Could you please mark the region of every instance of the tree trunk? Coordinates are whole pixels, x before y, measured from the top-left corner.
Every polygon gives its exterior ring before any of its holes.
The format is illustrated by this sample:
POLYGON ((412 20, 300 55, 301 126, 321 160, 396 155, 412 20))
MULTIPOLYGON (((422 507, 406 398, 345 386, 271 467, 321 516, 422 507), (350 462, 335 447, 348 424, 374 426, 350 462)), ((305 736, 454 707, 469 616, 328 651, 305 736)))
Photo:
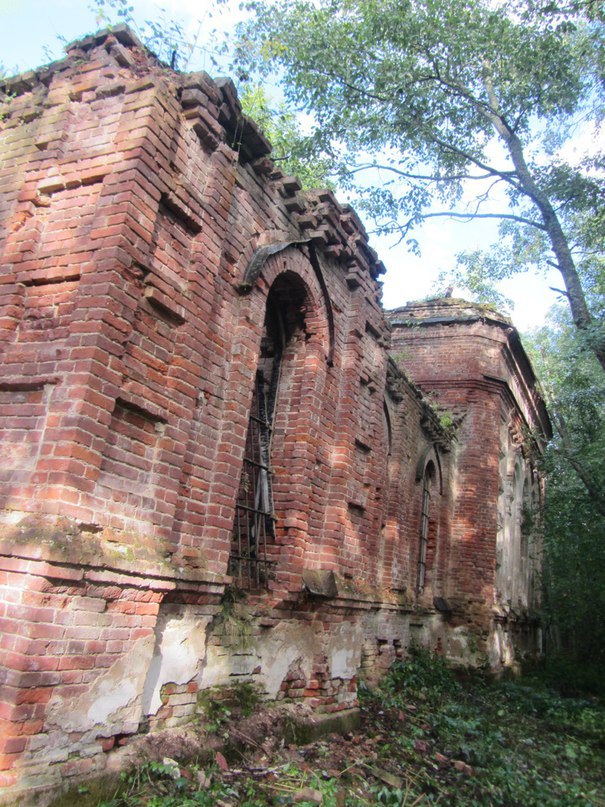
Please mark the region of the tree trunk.
MULTIPOLYGON (((482 113, 489 119, 506 146, 514 166, 520 189, 538 208, 564 283, 574 323, 578 329, 587 332, 596 324, 589 310, 581 283, 569 245, 557 215, 549 199, 537 185, 526 163, 522 144, 517 136, 509 127, 499 113, 497 98, 488 74, 484 79, 490 102, 490 110, 482 109, 482 113)), ((590 347, 605 373, 605 337, 590 339, 590 347)))
MULTIPOLYGON (((589 310, 579 276, 566 238, 557 215, 548 198, 537 185, 525 161, 522 145, 517 136, 506 129, 505 132, 496 127, 506 143, 522 189, 538 208, 564 283, 574 324, 580 330, 587 331, 596 324, 589 310)), ((590 348, 594 353, 603 371, 605 372, 605 339, 591 339, 590 348)))

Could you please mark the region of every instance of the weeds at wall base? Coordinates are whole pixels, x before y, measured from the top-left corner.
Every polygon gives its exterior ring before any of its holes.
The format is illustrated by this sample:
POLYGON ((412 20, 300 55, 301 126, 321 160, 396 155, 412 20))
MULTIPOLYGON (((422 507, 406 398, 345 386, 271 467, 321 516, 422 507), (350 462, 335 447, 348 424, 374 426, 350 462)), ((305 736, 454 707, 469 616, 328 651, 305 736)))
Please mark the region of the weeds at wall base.
MULTIPOLYGON (((213 805, 252 807, 297 804, 331 807, 355 807, 447 804, 460 807, 510 807, 517 804, 526 807, 602 807, 605 788, 605 704, 597 699, 563 697, 534 676, 498 681, 479 674, 460 675, 436 656, 417 650, 405 660, 397 662, 378 688, 360 687, 362 725, 341 735, 332 734, 301 746, 269 736, 247 746, 240 744, 235 754, 215 754, 213 763, 149 760, 122 777, 117 788, 109 789, 96 801, 83 794, 75 801, 57 801, 52 807, 78 803, 78 807, 186 807, 213 805)), ((229 719, 220 724, 221 735, 236 732, 242 721, 229 719)), ((267 708, 257 703, 257 715, 267 708)))

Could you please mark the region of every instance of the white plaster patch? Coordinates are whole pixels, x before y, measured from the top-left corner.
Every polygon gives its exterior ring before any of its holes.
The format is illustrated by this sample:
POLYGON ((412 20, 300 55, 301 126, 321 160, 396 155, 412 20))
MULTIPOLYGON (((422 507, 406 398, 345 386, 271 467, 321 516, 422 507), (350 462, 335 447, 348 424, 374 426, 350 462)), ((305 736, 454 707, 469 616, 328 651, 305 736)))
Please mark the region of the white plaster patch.
POLYGON ((298 661, 306 682, 310 677, 314 655, 317 651, 318 645, 317 637, 312 627, 298 621, 280 623, 259 641, 258 649, 261 660, 261 671, 262 681, 269 697, 273 699, 277 696, 281 685, 289 669, 293 663, 298 661))
POLYGON ((455 628, 449 628, 445 636, 445 640, 446 658, 451 662, 456 665, 464 667, 480 667, 486 662, 486 653, 478 646, 476 636, 465 626, 458 626, 455 628))
POLYGON ((264 691, 269 699, 274 699, 277 695, 281 685, 292 664, 298 662, 306 681, 310 678, 314 655, 320 648, 318 637, 312 627, 298 621, 284 621, 269 630, 259 638, 255 646, 243 652, 228 647, 211 645, 207 649, 205 665, 199 680, 202 689, 217 686, 228 686, 234 682, 233 676, 251 675, 256 666, 260 668, 254 679, 260 690, 264 691))
POLYGON ((140 715, 140 700, 153 648, 153 636, 139 638, 134 644, 129 653, 121 657, 111 667, 102 671, 84 694, 70 699, 62 698, 59 693, 49 701, 48 714, 48 724, 58 726, 66 732, 85 732, 96 726, 103 726, 103 736, 119 733, 125 722, 138 724, 140 715))
POLYGON ((515 658, 514 648, 510 634, 502 625, 496 624, 490 635, 488 643, 488 654, 490 665, 494 670, 500 667, 509 667, 514 666, 514 656, 515 658))
POLYGON ((234 653, 223 647, 219 647, 212 645, 207 648, 204 668, 199 679, 200 688, 204 689, 216 686, 223 686, 229 684, 229 678, 232 673, 234 666, 234 653))
POLYGON ((100 681, 94 701, 90 706, 86 714, 89 721, 88 725, 95 725, 105 723, 110 715, 123 707, 127 706, 138 694, 134 681, 128 678, 117 680, 110 678, 105 678, 100 681))
POLYGON ((349 680, 357 674, 361 664, 361 657, 363 642, 363 630, 361 624, 354 624, 344 622, 336 628, 331 629, 327 637, 329 647, 327 648, 331 677, 349 680))
POLYGON ((199 672, 206 651, 206 629, 209 618, 195 618, 188 614, 183 616, 169 617, 158 622, 158 634, 162 636, 156 646, 145 684, 143 699, 143 712, 147 715, 155 714, 162 705, 160 695, 162 687, 167 683, 184 684, 195 678, 199 672))

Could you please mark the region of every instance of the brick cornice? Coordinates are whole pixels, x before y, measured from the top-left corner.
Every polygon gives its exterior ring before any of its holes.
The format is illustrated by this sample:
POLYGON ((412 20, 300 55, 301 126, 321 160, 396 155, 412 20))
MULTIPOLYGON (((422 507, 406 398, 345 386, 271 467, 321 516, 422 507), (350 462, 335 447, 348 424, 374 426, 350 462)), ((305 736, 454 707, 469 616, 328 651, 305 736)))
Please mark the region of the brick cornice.
POLYGON ((135 571, 131 560, 117 560, 95 564, 88 562, 65 562, 52 557, 53 553, 42 546, 17 546, 9 541, 1 541, 0 546, 0 570, 37 576, 59 581, 107 583, 132 587, 151 589, 157 591, 194 591, 201 593, 223 594, 225 578, 209 573, 201 572, 195 573, 190 570, 179 572, 173 569, 170 573, 163 567, 157 564, 139 562, 135 571))

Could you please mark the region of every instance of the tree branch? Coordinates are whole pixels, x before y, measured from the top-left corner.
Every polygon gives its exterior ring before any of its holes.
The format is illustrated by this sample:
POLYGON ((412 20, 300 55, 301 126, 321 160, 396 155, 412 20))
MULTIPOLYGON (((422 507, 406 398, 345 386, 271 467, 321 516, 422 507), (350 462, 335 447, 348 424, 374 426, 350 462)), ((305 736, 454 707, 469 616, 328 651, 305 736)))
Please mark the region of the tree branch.
POLYGON ((512 214, 486 213, 469 212, 465 213, 454 211, 441 211, 437 212, 420 214, 414 217, 409 218, 405 223, 401 224, 396 221, 390 224, 380 228, 384 231, 390 227, 393 231, 398 230, 401 234, 398 243, 401 243, 415 225, 431 218, 452 218, 461 219, 470 222, 479 218, 504 220, 513 220, 517 222, 532 226, 542 230, 546 228, 541 224, 512 214))
POLYGON ((383 104, 387 104, 391 101, 388 97, 373 93, 364 88, 360 88, 346 80, 343 76, 336 72, 323 69, 317 65, 315 69, 318 74, 335 81, 360 96, 370 98, 383 104))
MULTIPOLYGON (((465 213, 453 211, 444 211, 440 212, 423 214, 418 218, 423 219, 442 217, 450 217, 462 219, 469 221, 479 218, 505 220, 509 220, 528 225, 541 230, 545 230, 544 224, 512 214, 498 213, 487 213, 469 212, 465 213)), ((414 220, 410 219, 408 223, 413 224, 414 220)))
MULTIPOLYGON (((483 180, 493 178, 494 173, 485 173, 481 175, 466 174, 464 173, 446 176, 417 174, 412 172, 407 172, 392 166, 375 163, 370 163, 357 166, 347 171, 345 176, 351 176, 361 171, 375 169, 388 171, 404 178, 409 179, 422 181, 435 182, 457 181, 464 180, 483 180)), ((498 182, 503 178, 498 174, 498 182)), ((514 172, 500 172, 514 174, 514 172)))
POLYGON ((480 160, 462 149, 447 141, 443 140, 435 135, 426 134, 435 144, 448 151, 462 157, 490 175, 491 176, 498 176, 519 191, 523 190, 521 186, 516 180, 516 172, 496 169, 484 163, 480 160))
POLYGON ((569 294, 564 290, 559 289, 555 287, 549 286, 550 290, 551 290, 556 293, 560 294, 569 299, 569 294))

